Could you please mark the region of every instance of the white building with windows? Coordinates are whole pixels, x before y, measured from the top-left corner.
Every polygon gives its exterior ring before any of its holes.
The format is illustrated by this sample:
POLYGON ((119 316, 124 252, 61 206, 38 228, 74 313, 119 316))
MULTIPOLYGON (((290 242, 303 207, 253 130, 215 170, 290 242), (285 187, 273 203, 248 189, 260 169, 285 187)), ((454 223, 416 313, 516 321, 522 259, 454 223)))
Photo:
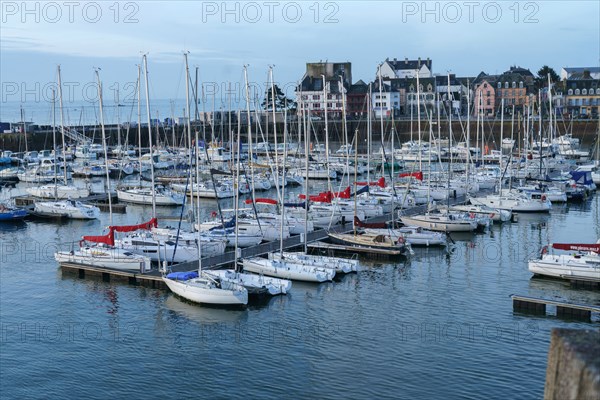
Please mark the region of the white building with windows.
POLYGON ((372 105, 375 118, 379 118, 382 116, 385 118, 391 118, 393 112, 397 114, 399 112, 401 103, 400 92, 392 88, 389 84, 384 83, 379 91, 379 86, 376 82, 376 86, 372 92, 372 105))
POLYGON ((430 78, 433 76, 432 69, 432 61, 428 58, 422 61, 420 57, 416 60, 409 60, 406 58, 403 60, 397 60, 395 57, 392 61, 388 58, 382 63, 381 68, 378 68, 376 76, 378 80, 380 71, 381 71, 381 76, 383 80, 410 78, 416 78, 418 73, 419 78, 430 78))
POLYGON ((336 63, 320 62, 318 63, 307 63, 307 70, 300 84, 296 89, 296 97, 298 113, 308 113, 312 116, 323 118, 326 110, 329 118, 341 118, 347 91, 351 84, 351 63, 336 63))

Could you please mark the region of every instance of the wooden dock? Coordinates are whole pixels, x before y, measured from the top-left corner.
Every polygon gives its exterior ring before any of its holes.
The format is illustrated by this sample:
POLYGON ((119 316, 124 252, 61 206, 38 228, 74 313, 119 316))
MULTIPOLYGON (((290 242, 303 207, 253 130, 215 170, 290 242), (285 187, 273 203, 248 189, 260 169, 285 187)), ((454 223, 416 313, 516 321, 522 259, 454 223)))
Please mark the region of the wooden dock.
MULTIPOLYGON (((60 265, 66 273, 74 275, 80 278, 95 277, 107 282, 120 282, 154 288, 166 289, 166 285, 162 281, 160 272, 157 268, 145 273, 123 271, 80 264, 62 263, 60 265)), ((339 252, 349 254, 356 254, 358 249, 351 247, 320 242, 328 238, 328 232, 343 233, 349 233, 353 231, 353 221, 348 221, 343 224, 333 225, 330 230, 320 229, 310 232, 306 236, 307 247, 316 251, 339 252)), ((211 270, 233 265, 236 259, 234 251, 232 250, 223 254, 210 257, 202 258, 202 269, 211 270)), ((241 254, 240 258, 263 256, 280 249, 280 241, 272 241, 239 250, 241 254)), ((302 247, 304 243, 304 235, 297 235, 283 240, 283 249, 288 250, 302 247)), ((198 269, 198 260, 171 265, 170 268, 171 272, 186 272, 198 269)), ((400 256, 400 250, 369 249, 369 257, 387 258, 400 256)), ((425 211, 425 206, 418 206, 405 210, 405 215, 414 215, 425 211)), ((368 222, 384 222, 392 220, 393 215, 387 214, 382 216, 369 219, 368 222)), ((462 202, 465 198, 453 199, 453 205, 462 202)))
POLYGON ((321 242, 316 242, 308 244, 308 248, 313 251, 323 251, 329 256, 334 256, 338 253, 353 254, 372 256, 379 258, 397 257, 402 255, 404 251, 393 249, 384 249, 361 246, 356 246, 336 244, 321 242))
POLYGON ((65 262, 60 264, 63 275, 69 275, 81 279, 91 278, 92 279, 100 279, 105 282, 115 282, 158 289, 167 289, 166 285, 162 280, 160 274, 147 273, 143 274, 139 273, 92 266, 65 262))
POLYGON ((532 297, 515 295, 511 295, 513 303, 513 311, 546 315, 546 306, 556 306, 556 317, 590 320, 592 313, 600 313, 600 307, 580 304, 571 303, 532 297))

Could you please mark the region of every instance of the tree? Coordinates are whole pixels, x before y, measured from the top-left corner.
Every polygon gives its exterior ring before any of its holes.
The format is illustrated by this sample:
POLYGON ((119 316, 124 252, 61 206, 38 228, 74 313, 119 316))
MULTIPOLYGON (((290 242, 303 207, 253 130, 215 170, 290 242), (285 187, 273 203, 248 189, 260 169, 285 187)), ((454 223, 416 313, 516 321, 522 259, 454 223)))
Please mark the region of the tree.
MULTIPOLYGON (((275 99, 275 111, 280 111, 287 107, 288 110, 291 110, 295 108, 295 101, 287 98, 280 88, 276 85, 274 85, 275 99)), ((273 109, 272 92, 273 94, 272 87, 268 86, 265 92, 265 97, 261 105, 263 109, 271 111, 273 109)))
POLYGON ((552 83, 556 83, 560 81, 560 78, 553 68, 549 67, 548 65, 544 65, 537 73, 536 81, 539 88, 547 87, 548 83, 548 74, 550 74, 550 78, 552 83))

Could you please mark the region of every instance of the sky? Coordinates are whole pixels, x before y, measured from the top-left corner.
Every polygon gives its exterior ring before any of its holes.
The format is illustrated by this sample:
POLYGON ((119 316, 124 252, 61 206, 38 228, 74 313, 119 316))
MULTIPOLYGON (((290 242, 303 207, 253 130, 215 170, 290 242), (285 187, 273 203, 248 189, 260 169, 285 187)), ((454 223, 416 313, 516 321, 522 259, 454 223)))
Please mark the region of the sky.
POLYGON ((517 64, 534 72, 547 63, 559 73, 562 67, 600 66, 600 1, 510 1, 321 1, 258 1, 254 2, 190 1, 66 1, 44 2, 1 1, 2 21, 0 25, 0 71, 2 86, 2 102, 27 102, 48 100, 60 66, 65 100, 96 99, 94 70, 98 68, 106 96, 115 98, 118 86, 121 99, 134 96, 137 70, 143 54, 147 54, 150 97, 158 99, 185 99, 184 51, 188 52, 190 71, 194 80, 196 68, 207 93, 217 90, 217 102, 227 102, 226 88, 230 81, 237 96, 244 91, 244 65, 248 66, 248 80, 258 87, 264 87, 267 81, 269 66, 273 66, 274 80, 293 98, 293 85, 304 75, 306 62, 351 62, 353 80, 373 81, 378 64, 387 58, 433 59, 433 73, 445 74, 449 71, 460 76, 476 76, 479 72, 500 73, 517 64))

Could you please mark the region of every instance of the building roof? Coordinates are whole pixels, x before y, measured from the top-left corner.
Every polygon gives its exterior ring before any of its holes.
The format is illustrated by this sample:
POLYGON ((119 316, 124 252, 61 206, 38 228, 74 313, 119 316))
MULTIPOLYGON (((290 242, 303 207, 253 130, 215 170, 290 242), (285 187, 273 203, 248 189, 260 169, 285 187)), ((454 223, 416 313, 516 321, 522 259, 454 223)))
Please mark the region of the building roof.
POLYGON ((586 70, 590 72, 591 73, 600 73, 600 67, 563 67, 564 70, 569 73, 582 73, 586 70))
POLYGON ((600 79, 574 79, 568 78, 565 83, 565 90, 572 89, 588 89, 592 88, 597 89, 600 87, 600 79))
MULTIPOLYGON (((323 92, 323 81, 322 77, 315 78, 305 75, 300 84, 296 89, 296 91, 311 92, 323 92)), ((327 79, 326 82, 330 84, 328 85, 329 89, 328 93, 332 94, 336 94, 340 93, 340 87, 338 79, 327 79)))
POLYGON ((423 65, 426 65, 429 70, 432 71, 432 61, 428 58, 425 60, 421 60, 420 58, 416 60, 409 60, 407 57, 403 60, 398 60, 395 58, 392 60, 386 57, 386 61, 395 71, 400 70, 414 70, 422 68, 423 65))
POLYGON ((348 88, 348 95, 357 94, 364 94, 368 93, 369 89, 368 85, 364 82, 364 81, 360 80, 359 81, 355 83, 348 88))

